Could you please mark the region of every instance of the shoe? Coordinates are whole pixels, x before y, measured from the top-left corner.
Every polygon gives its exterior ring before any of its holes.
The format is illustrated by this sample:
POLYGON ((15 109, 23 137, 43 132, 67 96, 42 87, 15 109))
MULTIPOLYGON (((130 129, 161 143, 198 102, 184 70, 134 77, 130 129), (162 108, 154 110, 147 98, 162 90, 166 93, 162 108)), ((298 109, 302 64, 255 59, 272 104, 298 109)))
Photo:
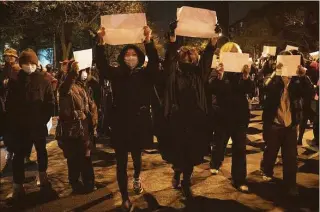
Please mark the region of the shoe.
POLYGON ((142 193, 144 190, 142 186, 141 179, 139 178, 134 178, 133 181, 133 188, 134 192, 138 195, 142 193))
POLYGON ((84 187, 82 183, 78 181, 79 182, 70 183, 70 184, 72 188, 72 194, 82 194, 84 191, 84 187))
POLYGON ((237 187, 238 190, 243 193, 249 193, 249 189, 247 185, 241 185, 237 187))
POLYGON ((299 196, 299 192, 297 187, 296 186, 294 187, 289 188, 288 193, 287 191, 288 196, 292 197, 296 197, 299 196))
POLYGON ((187 199, 191 199, 193 197, 193 193, 191 189, 191 183, 189 182, 182 181, 181 186, 182 195, 187 199))
POLYGON ((48 179, 47 173, 45 172, 39 172, 38 175, 36 183, 38 187, 43 187, 49 185, 50 183, 48 179))
POLYGON ((180 185, 180 181, 181 173, 179 172, 175 172, 173 177, 172 180, 172 186, 174 189, 178 189, 180 185))
POLYGON ((97 190, 97 187, 93 184, 95 183, 86 183, 88 184, 85 183, 83 187, 84 187, 84 191, 86 194, 91 193, 97 190))
POLYGON ((9 163, 13 158, 13 153, 11 152, 7 152, 5 157, 6 163, 9 163))
POLYGON ((15 184, 14 182, 13 187, 13 192, 7 196, 7 199, 18 200, 20 200, 25 196, 26 192, 25 194, 25 189, 23 185, 24 184, 15 184))
POLYGON ((213 175, 217 175, 219 172, 219 170, 217 169, 210 169, 211 174, 213 175))
POLYGON ((125 212, 132 212, 134 208, 131 202, 129 201, 131 200, 125 200, 127 201, 123 201, 121 207, 122 211, 125 212))
POLYGON ((270 182, 274 179, 273 178, 269 176, 262 172, 261 176, 262 174, 262 180, 265 182, 270 182))

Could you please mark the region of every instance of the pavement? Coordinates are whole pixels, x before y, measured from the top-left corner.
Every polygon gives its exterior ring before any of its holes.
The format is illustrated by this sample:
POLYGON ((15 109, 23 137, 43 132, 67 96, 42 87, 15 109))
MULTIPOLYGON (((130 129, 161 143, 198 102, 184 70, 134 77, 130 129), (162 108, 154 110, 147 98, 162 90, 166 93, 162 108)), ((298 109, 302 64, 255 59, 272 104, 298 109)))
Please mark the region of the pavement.
MULTIPOLYGON (((134 211, 188 211, 192 212, 231 211, 275 211, 319 211, 319 155, 318 150, 308 146, 309 141, 313 139, 312 129, 307 129, 304 136, 303 145, 298 148, 298 169, 297 180, 300 196, 295 198, 289 198, 283 193, 282 176, 282 165, 278 164, 275 168, 275 180, 271 183, 262 182, 258 167, 262 157, 263 144, 262 137, 261 111, 253 111, 248 131, 247 160, 248 186, 250 190, 249 194, 239 193, 231 184, 231 139, 228 146, 224 163, 219 174, 215 176, 211 175, 209 169, 210 158, 206 156, 204 164, 195 167, 192 179, 192 187, 195 197, 189 201, 184 200, 180 191, 171 188, 171 180, 172 174, 171 165, 163 161, 157 149, 143 153, 143 164, 141 177, 143 181, 144 193, 136 196, 132 191, 132 181, 133 169, 131 157, 129 157, 128 169, 130 198, 135 207, 134 211)), ((92 211, 120 211, 121 199, 116 179, 114 151, 108 147, 108 140, 100 140, 97 145, 97 149, 93 155, 93 162, 98 190, 90 194, 78 195, 71 195, 71 190, 67 178, 67 165, 62 152, 53 138, 48 138, 47 146, 49 161, 48 175, 53 187, 41 191, 36 186, 35 177, 37 173, 37 166, 35 162, 26 166, 26 185, 27 195, 24 201, 12 205, 6 198, 12 189, 12 173, 10 167, 4 165, 4 147, 0 143, 1 163, 0 211, 43 211, 47 212, 92 211)), ((33 149, 31 160, 37 160, 33 149)))

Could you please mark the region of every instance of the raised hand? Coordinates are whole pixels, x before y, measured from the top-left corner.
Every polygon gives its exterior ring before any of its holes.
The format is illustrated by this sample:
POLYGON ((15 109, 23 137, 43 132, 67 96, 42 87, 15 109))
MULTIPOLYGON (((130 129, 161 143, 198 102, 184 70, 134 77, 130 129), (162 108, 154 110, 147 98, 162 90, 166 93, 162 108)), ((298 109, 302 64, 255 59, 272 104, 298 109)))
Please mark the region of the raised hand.
POLYGON ((224 72, 224 67, 223 63, 220 63, 217 68, 216 70, 218 77, 219 80, 222 80, 224 72))
POLYGON ((146 42, 150 42, 152 34, 152 31, 149 26, 145 26, 144 28, 144 32, 145 40, 146 42))
POLYGON ((100 27, 100 28, 97 32, 98 37, 100 45, 101 44, 103 44, 103 39, 106 34, 105 29, 104 27, 100 27))
POLYGON ((306 73, 306 68, 302 67, 304 66, 299 65, 297 71, 297 75, 300 76, 304 76, 306 73))
POLYGON ((247 80, 249 77, 250 69, 248 65, 244 65, 242 69, 243 77, 244 80, 247 80))

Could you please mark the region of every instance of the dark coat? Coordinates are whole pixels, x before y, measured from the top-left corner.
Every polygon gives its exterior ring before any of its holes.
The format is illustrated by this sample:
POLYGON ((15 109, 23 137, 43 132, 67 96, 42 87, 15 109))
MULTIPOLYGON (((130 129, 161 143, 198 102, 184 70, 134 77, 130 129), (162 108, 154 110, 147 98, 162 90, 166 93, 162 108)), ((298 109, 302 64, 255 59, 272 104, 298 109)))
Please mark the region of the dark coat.
MULTIPOLYGON (((293 76, 291 80, 288 88, 290 101, 292 122, 291 126, 294 127, 300 123, 302 117, 303 107, 303 99, 307 99, 311 97, 313 92, 313 87, 310 83, 310 78, 309 80, 306 76, 302 77, 293 76)), ((280 100, 284 89, 284 84, 281 76, 275 76, 272 80, 266 87, 266 98, 263 113, 263 117, 262 115, 264 127, 272 125, 277 114, 277 110, 280 104, 280 100)))
MULTIPOLYGON (((73 70, 67 74, 65 81, 61 85, 59 91, 59 101, 60 103, 59 120, 60 123, 64 123, 69 122, 75 120, 80 120, 82 125, 84 129, 84 136, 80 139, 75 139, 77 140, 67 138, 59 141, 59 145, 62 149, 66 158, 71 157, 74 152, 73 149, 76 148, 80 148, 85 155, 90 155, 91 143, 89 136, 89 125, 97 125, 97 109, 92 99, 88 95, 82 83, 76 81, 77 74, 73 70)), ((67 129, 62 128, 62 132, 67 129)))
POLYGON ((139 48, 133 45, 129 45, 123 48, 118 58, 119 66, 115 67, 110 66, 108 61, 105 56, 103 46, 97 46, 97 66, 100 71, 103 70, 106 74, 106 78, 111 81, 113 96, 113 104, 111 114, 111 126, 112 130, 111 135, 112 146, 116 149, 124 149, 128 151, 135 149, 144 149, 151 148, 153 143, 153 137, 151 115, 150 111, 151 95, 154 79, 158 69, 159 60, 157 52, 153 42, 145 44, 146 53, 149 59, 147 67, 142 67, 145 60, 145 56, 139 48), (124 55, 128 49, 134 49, 137 53, 139 62, 138 67, 131 71, 124 61, 124 55))
POLYGON ((6 104, 6 118, 8 127, 6 133, 11 137, 15 137, 15 135, 25 133, 24 138, 33 140, 46 137, 48 133, 46 125, 53 114, 54 108, 54 97, 52 87, 50 82, 46 80, 44 74, 37 71, 29 75, 22 70, 20 70, 17 81, 8 81, 10 82, 6 104))
POLYGON ((209 92, 216 96, 216 104, 213 113, 217 124, 216 126, 232 128, 244 127, 246 128, 248 126, 250 117, 249 104, 246 95, 252 93, 253 89, 253 83, 251 79, 243 80, 241 73, 235 73, 225 72, 223 76, 222 81, 216 78, 210 81, 209 92))
POLYGON ((210 139, 210 130, 207 113, 208 111, 206 98, 205 85, 210 72, 212 59, 215 48, 209 45, 202 56, 199 64, 191 69, 184 70, 178 65, 177 51, 179 47, 176 43, 169 43, 164 64, 164 73, 166 77, 166 84, 164 96, 164 110, 165 122, 163 125, 161 140, 159 142, 162 158, 173 164, 174 166, 182 168, 184 165, 191 166, 199 164, 203 161, 203 157, 207 154, 207 149, 210 139))

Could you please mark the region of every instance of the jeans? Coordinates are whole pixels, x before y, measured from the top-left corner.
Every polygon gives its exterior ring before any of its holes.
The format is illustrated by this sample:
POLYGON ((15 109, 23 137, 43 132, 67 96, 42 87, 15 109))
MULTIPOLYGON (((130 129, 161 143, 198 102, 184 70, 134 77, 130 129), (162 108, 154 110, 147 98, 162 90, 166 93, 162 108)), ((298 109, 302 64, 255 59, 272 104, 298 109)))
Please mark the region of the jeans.
POLYGON ((236 129, 218 127, 215 132, 211 157, 211 163, 210 165, 212 169, 219 169, 221 166, 223 161, 226 148, 230 136, 232 140, 232 166, 231 170, 232 178, 235 184, 240 185, 244 184, 246 181, 247 170, 246 167, 246 127, 240 127, 236 129))
POLYGON ((273 170, 277 156, 281 146, 281 151, 283 163, 283 177, 284 181, 287 186, 291 187, 296 185, 297 162, 297 132, 295 127, 285 127, 273 125, 270 127, 266 128, 267 140, 267 145, 263 155, 263 159, 261 163, 261 168, 264 173, 268 176, 273 176, 273 170))
MULTIPOLYGON (((127 200, 129 199, 128 194, 128 180, 127 171, 128 155, 128 151, 121 149, 117 149, 115 150, 117 165, 116 170, 117 168, 117 179, 121 195, 123 200, 127 200)), ((141 170, 142 157, 141 156, 141 150, 133 150, 135 151, 131 151, 132 161, 133 159, 134 171, 134 178, 139 178, 141 170)))

